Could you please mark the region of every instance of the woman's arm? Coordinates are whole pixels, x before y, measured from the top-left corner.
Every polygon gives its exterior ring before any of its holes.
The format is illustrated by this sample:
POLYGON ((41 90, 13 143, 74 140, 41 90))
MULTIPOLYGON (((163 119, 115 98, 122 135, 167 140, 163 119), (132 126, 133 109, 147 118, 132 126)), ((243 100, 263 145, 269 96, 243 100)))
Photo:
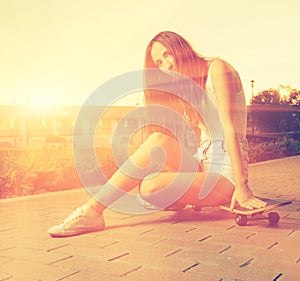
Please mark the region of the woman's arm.
MULTIPOLYGON (((227 149, 231 160, 236 184, 234 194, 232 199, 231 206, 233 208, 236 201, 242 206, 251 209, 260 207, 265 205, 264 202, 254 197, 254 196, 248 185, 248 181, 244 166, 238 135, 242 133, 237 131, 237 126, 234 117, 233 111, 236 110, 236 106, 233 95, 242 88, 242 86, 238 75, 234 69, 229 64, 222 60, 216 60, 211 67, 211 77, 217 98, 217 108, 224 127, 225 140, 227 149)), ((242 103, 240 106, 245 107, 242 103)))

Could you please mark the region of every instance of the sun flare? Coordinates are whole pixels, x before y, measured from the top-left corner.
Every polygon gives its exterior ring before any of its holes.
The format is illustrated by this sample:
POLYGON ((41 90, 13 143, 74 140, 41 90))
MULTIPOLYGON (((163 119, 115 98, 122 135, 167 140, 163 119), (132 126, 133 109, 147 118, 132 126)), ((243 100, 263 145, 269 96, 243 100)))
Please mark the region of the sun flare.
POLYGON ((281 98, 283 99, 287 98, 290 94, 290 89, 286 87, 279 87, 279 93, 281 98))

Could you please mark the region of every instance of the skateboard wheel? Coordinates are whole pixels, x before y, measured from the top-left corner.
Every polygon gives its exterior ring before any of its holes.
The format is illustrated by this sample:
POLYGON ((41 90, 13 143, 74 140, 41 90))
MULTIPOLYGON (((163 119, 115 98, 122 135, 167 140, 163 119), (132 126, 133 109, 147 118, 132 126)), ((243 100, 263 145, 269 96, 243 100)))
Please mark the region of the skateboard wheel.
POLYGON ((193 211, 198 212, 200 212, 202 208, 199 206, 194 206, 192 207, 193 211))
POLYGON ((236 214, 235 220, 236 224, 240 226, 244 226, 247 225, 247 216, 243 215, 239 215, 241 214, 237 215, 236 214))
POLYGON ((278 223, 280 219, 280 217, 278 213, 276 212, 270 212, 268 215, 268 220, 271 225, 274 225, 278 223))

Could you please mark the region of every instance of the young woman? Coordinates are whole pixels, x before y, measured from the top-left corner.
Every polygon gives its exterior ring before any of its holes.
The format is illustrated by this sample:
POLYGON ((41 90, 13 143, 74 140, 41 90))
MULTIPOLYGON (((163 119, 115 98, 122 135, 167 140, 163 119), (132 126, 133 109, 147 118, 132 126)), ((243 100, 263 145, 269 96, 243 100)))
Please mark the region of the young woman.
POLYGON ((239 75, 231 65, 219 58, 206 58, 196 53, 185 39, 173 32, 167 31, 160 33, 153 38, 147 46, 145 58, 145 81, 160 81, 163 76, 174 77, 180 75, 190 78, 194 83, 205 90, 205 92, 189 90, 183 87, 181 98, 160 90, 145 88, 145 101, 146 105, 156 104, 170 107, 189 123, 196 138, 199 142, 199 148, 197 153, 188 150, 183 147, 176 137, 176 133, 160 128, 163 126, 152 126, 152 132, 146 140, 112 176, 93 198, 70 214, 64 221, 57 225, 48 229, 48 233, 53 236, 69 236, 104 229, 105 225, 103 215, 105 209, 124 194, 139 186, 141 195, 139 202, 147 207, 156 207, 163 209, 174 206, 184 206, 188 204, 199 206, 213 206, 230 202, 232 209, 236 203, 248 209, 263 207, 265 203, 254 196, 248 185, 247 170, 248 160, 246 134, 246 107, 243 89, 239 75), (214 111, 206 111, 212 105, 207 104, 209 99, 215 107, 218 117, 212 116, 214 111), (153 78, 153 73, 147 75, 147 69, 154 69, 157 76, 153 78), (197 110, 197 102, 202 104, 203 111, 197 110), (131 172, 124 173, 127 168, 130 162, 131 172), (143 177, 139 175, 138 169, 144 170, 143 177), (202 116, 206 112, 208 116, 202 116))

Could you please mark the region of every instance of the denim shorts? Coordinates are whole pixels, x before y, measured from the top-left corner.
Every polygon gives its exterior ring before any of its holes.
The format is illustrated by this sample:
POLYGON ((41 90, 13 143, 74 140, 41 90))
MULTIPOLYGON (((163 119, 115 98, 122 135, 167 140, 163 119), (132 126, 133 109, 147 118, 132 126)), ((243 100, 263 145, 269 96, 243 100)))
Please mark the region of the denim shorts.
MULTIPOLYGON (((198 151, 194 156, 200 161, 203 171, 207 173, 213 173, 222 175, 235 185, 235 182, 233 170, 229 154, 228 154, 224 140, 203 140, 200 144, 198 151)), ((248 164, 249 160, 248 155, 248 143, 246 139, 238 141, 240 142, 241 152, 243 158, 244 168, 245 173, 248 179, 248 164)))

